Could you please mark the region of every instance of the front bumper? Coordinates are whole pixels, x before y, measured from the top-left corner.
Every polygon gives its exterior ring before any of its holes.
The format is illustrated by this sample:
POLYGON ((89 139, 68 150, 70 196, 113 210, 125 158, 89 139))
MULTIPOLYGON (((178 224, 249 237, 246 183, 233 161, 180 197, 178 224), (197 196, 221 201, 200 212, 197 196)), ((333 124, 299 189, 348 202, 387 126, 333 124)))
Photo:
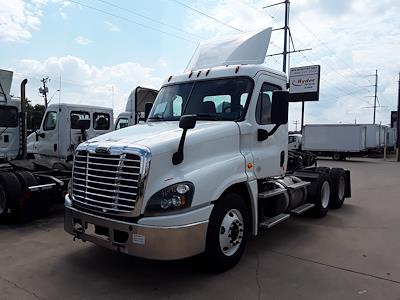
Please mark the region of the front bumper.
POLYGON ((207 229, 208 227, 208 220, 185 225, 164 227, 144 225, 113 220, 78 211, 77 209, 70 207, 65 207, 65 213, 64 228, 69 233, 82 240, 92 242, 100 246, 131 255, 144 258, 162 260, 172 260, 190 257, 201 253, 205 251, 207 229))

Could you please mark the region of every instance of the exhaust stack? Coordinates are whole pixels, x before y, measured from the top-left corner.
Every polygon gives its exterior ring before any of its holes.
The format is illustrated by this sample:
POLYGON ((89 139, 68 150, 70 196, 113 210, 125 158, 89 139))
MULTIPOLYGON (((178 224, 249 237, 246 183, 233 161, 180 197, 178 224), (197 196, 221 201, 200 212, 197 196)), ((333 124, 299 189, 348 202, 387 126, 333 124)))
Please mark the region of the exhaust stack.
POLYGON ((21 152, 21 158, 26 160, 27 156, 27 115, 26 110, 27 106, 26 93, 26 89, 25 87, 28 81, 29 80, 25 79, 21 82, 21 135, 21 143, 20 148, 21 152))

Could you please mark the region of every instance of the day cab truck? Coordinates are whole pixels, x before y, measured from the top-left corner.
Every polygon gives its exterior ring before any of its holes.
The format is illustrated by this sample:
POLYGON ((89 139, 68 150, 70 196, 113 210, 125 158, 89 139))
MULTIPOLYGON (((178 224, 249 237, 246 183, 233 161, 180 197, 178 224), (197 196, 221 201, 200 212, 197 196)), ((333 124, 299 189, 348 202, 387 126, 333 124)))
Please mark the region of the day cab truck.
POLYGON ((146 107, 151 109, 151 104, 153 104, 158 94, 158 90, 138 86, 131 92, 127 100, 125 111, 119 114, 115 123, 115 130, 121 129, 126 127, 135 125, 145 120, 146 111, 146 107))
POLYGON ((27 137, 27 119, 26 115, 27 101, 25 95, 26 78, 21 84, 21 95, 20 99, 10 96, 10 90, 12 82, 13 72, 6 70, 0 70, 0 223, 12 223, 30 220, 38 216, 44 215, 55 201, 62 201, 66 191, 71 175, 72 167, 71 162, 75 148, 78 144, 87 139, 113 130, 112 110, 91 106, 60 104, 53 104, 48 106, 39 129, 27 137))
POLYGON ((256 33, 248 33, 228 39, 220 39, 199 45, 184 74, 168 77, 162 86, 146 122, 94 138, 79 145, 75 155, 71 183, 65 198, 65 230, 76 239, 88 241, 113 250, 140 257, 159 260, 174 260, 201 254, 212 271, 223 271, 235 265, 239 260, 250 236, 256 236, 260 229, 267 229, 294 216, 304 213, 314 217, 324 217, 330 208, 339 208, 346 197, 350 197, 350 172, 339 168, 307 168, 287 173, 288 147, 288 105, 287 78, 285 74, 271 69, 263 65, 271 33, 270 28, 256 33))

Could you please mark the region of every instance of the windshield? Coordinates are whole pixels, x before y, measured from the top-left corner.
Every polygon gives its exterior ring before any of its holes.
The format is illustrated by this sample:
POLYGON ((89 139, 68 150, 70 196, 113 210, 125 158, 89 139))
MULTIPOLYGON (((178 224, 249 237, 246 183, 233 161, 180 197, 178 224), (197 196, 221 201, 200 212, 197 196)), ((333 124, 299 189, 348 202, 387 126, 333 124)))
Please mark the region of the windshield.
POLYGON ((0 106, 0 127, 17 127, 18 125, 18 111, 16 107, 10 106, 0 106))
POLYGON ((161 89, 156 99, 153 107, 149 116, 149 121, 166 120, 179 120, 181 115, 196 114, 198 120, 238 120, 242 115, 254 83, 250 78, 238 77, 234 78, 222 79, 183 83, 166 86, 161 89))

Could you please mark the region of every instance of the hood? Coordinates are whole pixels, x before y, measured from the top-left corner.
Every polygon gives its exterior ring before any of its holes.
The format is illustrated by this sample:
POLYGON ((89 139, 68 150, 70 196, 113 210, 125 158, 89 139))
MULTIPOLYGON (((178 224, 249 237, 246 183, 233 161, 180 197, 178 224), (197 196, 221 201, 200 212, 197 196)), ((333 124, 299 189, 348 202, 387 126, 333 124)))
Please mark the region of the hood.
MULTIPOLYGON (((104 147, 121 146, 143 146, 149 148, 153 155, 167 152, 176 151, 183 131, 179 126, 179 121, 166 121, 162 122, 148 122, 144 124, 140 124, 102 135, 92 139, 83 144, 97 144, 104 147)), ((222 138, 232 135, 237 135, 239 130, 237 124, 233 121, 198 121, 195 128, 188 130, 184 147, 222 138)))

